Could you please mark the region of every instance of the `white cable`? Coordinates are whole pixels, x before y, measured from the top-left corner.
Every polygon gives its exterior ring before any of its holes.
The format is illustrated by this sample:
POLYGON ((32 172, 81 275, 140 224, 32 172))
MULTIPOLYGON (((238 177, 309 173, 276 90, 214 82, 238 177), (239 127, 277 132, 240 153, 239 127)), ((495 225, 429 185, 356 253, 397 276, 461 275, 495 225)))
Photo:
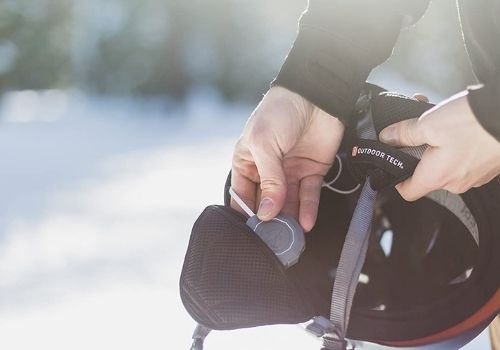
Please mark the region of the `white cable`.
POLYGON ((326 187, 332 191, 333 191, 340 194, 351 194, 357 191, 361 186, 362 185, 358 184, 353 188, 349 190, 343 190, 339 189, 327 184, 324 184, 323 187, 326 187))
POLYGON ((232 199, 244 210, 246 214, 250 217, 254 216, 255 214, 243 201, 232 188, 231 186, 229 189, 229 193, 232 199))
POLYGON ((328 183, 324 183, 324 186, 333 184, 333 183, 337 181, 340 176, 343 169, 343 166, 341 158, 336 153, 336 159, 338 160, 339 164, 339 168, 337 173, 333 180, 329 181, 328 183))
POLYGON ((328 183, 324 182, 321 187, 325 187, 329 189, 334 192, 341 194, 351 194, 357 191, 361 186, 362 185, 358 184, 353 188, 349 190, 342 190, 332 186, 332 184, 336 182, 339 178, 343 169, 343 166, 341 158, 340 158, 337 153, 336 158, 339 163, 339 168, 337 173, 333 180, 329 181, 328 183))

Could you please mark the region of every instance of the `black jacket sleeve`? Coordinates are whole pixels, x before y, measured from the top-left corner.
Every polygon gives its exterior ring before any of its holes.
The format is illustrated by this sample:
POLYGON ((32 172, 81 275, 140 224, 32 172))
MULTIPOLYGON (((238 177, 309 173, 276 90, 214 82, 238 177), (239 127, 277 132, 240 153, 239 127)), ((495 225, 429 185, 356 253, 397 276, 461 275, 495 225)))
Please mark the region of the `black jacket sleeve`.
POLYGON ((498 75, 481 85, 477 86, 469 87, 468 92, 468 98, 469 104, 473 112, 477 119, 484 128, 500 142, 500 74, 496 74, 498 75))
POLYGON ((402 27, 415 22, 421 17, 428 5, 428 0, 386 0, 382 1, 370 0, 310 0, 308 8, 300 19, 298 36, 279 73, 272 84, 282 86, 299 94, 323 110, 346 123, 353 110, 354 105, 371 70, 389 57, 402 27))
POLYGON ((500 34, 500 0, 478 0, 470 1, 460 0, 459 4, 461 23, 467 50, 476 76, 482 85, 469 88, 468 95, 469 104, 477 119, 487 131, 500 141, 500 42, 499 38, 500 34))

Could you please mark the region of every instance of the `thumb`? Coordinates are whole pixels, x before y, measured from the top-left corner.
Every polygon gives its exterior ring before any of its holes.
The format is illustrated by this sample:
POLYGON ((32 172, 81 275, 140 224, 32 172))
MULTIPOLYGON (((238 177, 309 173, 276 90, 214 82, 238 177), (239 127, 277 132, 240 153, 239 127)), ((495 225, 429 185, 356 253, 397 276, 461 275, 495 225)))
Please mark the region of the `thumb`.
POLYGON ((257 215, 261 220, 267 221, 273 219, 283 209, 285 202, 287 189, 285 176, 280 155, 277 154, 271 150, 256 150, 253 155, 260 179, 261 199, 258 210, 257 215))
POLYGON ((418 118, 413 118, 396 123, 389 126, 382 130, 379 135, 379 139, 383 142, 395 146, 419 146, 427 143, 423 130, 420 126, 421 125, 418 118))

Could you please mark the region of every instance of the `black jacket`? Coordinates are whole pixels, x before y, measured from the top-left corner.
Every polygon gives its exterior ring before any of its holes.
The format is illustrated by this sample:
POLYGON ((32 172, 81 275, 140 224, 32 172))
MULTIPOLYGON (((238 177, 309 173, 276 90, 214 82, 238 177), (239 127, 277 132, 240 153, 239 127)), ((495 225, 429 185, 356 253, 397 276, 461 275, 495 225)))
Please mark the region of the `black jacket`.
MULTIPOLYGON (((389 57, 401 29, 415 22, 424 14, 430 0, 310 0, 308 8, 300 19, 299 32, 294 44, 273 84, 283 86, 301 95, 322 109, 346 123, 353 109, 356 100, 371 70, 389 57)), ((458 0, 463 33, 475 74, 482 85, 469 88, 469 101, 472 109, 479 122, 500 141, 500 0, 458 0)))

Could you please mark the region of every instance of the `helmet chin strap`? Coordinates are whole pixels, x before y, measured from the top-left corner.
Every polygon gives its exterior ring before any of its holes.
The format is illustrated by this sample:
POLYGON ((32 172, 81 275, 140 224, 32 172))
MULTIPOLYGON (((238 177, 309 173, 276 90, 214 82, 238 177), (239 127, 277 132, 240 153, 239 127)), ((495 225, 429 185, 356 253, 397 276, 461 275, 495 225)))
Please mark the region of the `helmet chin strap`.
POLYGON ((210 329, 199 324, 198 324, 194 332, 192 337, 193 341, 193 343, 190 349, 191 350, 203 350, 204 341, 206 337, 211 331, 211 329, 210 329))
MULTIPOLYGON (((318 317, 315 321, 315 329, 321 329, 323 343, 323 350, 346 350, 348 346, 346 338, 352 305, 362 268, 366 258, 372 223, 376 205, 377 194, 376 185, 380 172, 374 171, 369 171, 357 202, 344 243, 336 273, 332 293, 330 311, 330 320, 320 317, 322 326, 318 324, 318 317)), ((373 122, 373 115, 370 107, 371 91, 366 94, 362 94, 358 100, 356 106, 359 114, 363 116, 358 122, 357 133, 359 137, 371 140, 377 140, 377 134, 373 122)))
POLYGON ((348 345, 346 336, 352 304, 361 272, 366 256, 377 195, 377 191, 373 189, 368 178, 363 187, 348 230, 342 251, 334 282, 331 301, 330 314, 330 321, 323 317, 315 317, 313 323, 306 328, 316 335, 322 337, 323 341, 323 345, 322 350, 346 350, 348 345))

